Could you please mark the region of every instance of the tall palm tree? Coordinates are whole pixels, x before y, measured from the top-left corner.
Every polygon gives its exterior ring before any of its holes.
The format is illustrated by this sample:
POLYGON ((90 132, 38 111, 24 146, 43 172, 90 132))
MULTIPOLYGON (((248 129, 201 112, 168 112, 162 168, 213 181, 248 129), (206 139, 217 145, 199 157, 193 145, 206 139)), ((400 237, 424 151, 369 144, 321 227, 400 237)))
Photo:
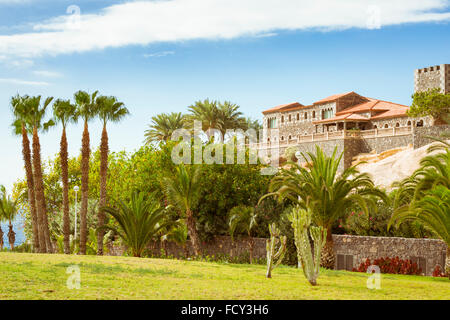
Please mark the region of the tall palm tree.
POLYGON ((90 146, 90 140, 88 126, 88 122, 90 121, 98 115, 98 108, 96 102, 98 91, 95 91, 92 95, 84 91, 79 91, 74 94, 74 98, 77 108, 77 112, 84 122, 84 128, 82 138, 82 147, 81 152, 82 156, 81 163, 82 176, 81 181, 81 199, 80 222, 80 254, 85 255, 86 253, 87 231, 87 215, 89 191, 89 176, 90 146))
POLYGON ((61 123, 63 129, 60 144, 61 175, 63 188, 63 224, 64 246, 64 254, 70 254, 70 226, 69 203, 69 199, 68 162, 68 146, 66 134, 66 127, 71 122, 77 122, 78 116, 76 106, 69 101, 71 100, 65 100, 57 99, 53 105, 53 114, 56 121, 57 122, 61 123))
POLYGON ((368 212, 368 207, 375 208, 376 204, 375 199, 387 200, 386 195, 375 187, 369 175, 365 173, 359 173, 355 165, 338 174, 338 167, 343 155, 337 156, 337 147, 329 157, 316 145, 316 153, 308 153, 302 155, 305 161, 311 164, 308 169, 290 161, 290 169, 282 169, 280 173, 272 179, 269 188, 270 193, 264 196, 260 201, 264 198, 270 196, 277 196, 280 200, 287 199, 298 204, 302 209, 311 209, 313 222, 317 225, 324 227, 327 231, 327 240, 322 254, 321 265, 328 268, 334 268, 335 259, 333 247, 332 227, 335 222, 353 208, 368 212))
POLYGON ((53 100, 53 97, 46 98, 42 104, 41 102, 42 96, 35 96, 33 97, 28 97, 25 101, 25 106, 29 111, 29 115, 28 120, 33 129, 32 155, 33 163, 33 169, 35 188, 37 215, 39 221, 39 225, 42 231, 40 233, 40 247, 43 246, 44 250, 41 247, 41 252, 53 253, 53 246, 51 241, 47 214, 47 210, 45 198, 43 178, 40 147, 39 132, 45 132, 55 124, 53 120, 44 121, 47 109, 53 100), (41 235, 43 236, 45 241, 41 241, 41 235))
POLYGON ((221 117, 217 101, 210 101, 208 98, 203 101, 197 101, 192 105, 187 108, 191 113, 187 116, 190 122, 190 126, 193 126, 193 120, 201 121, 202 125, 202 130, 206 131, 211 128, 218 129, 220 128, 220 121, 221 117))
POLYGON ((149 126, 149 129, 145 131, 145 144, 150 144, 155 142, 168 141, 172 135, 175 130, 185 128, 187 123, 185 117, 181 112, 177 113, 174 112, 170 113, 162 113, 152 117, 152 122, 149 126))
POLYGON ((185 217, 189 235, 191 240, 195 255, 198 256, 200 252, 200 246, 193 209, 196 203, 198 202, 200 193, 200 167, 195 165, 186 167, 184 164, 180 164, 176 169, 175 174, 163 178, 162 182, 163 190, 170 204, 171 204, 178 209, 180 213, 185 214, 185 217))
POLYGON ((221 132, 223 137, 225 137, 226 130, 229 129, 233 130, 238 129, 247 129, 248 126, 246 120, 242 115, 244 115, 239 110, 240 107, 236 104, 232 103, 228 101, 224 101, 223 103, 219 103, 219 113, 220 117, 219 124, 219 129, 221 132))
POLYGON ((14 117, 13 128, 14 134, 22 137, 22 151, 26 176, 28 195, 28 199, 30 211, 33 237, 33 246, 35 252, 45 252, 45 240, 44 236, 39 234, 42 230, 39 226, 39 221, 37 213, 36 202, 34 179, 31 155, 30 142, 27 134, 32 134, 32 128, 28 119, 30 110, 27 109, 25 102, 28 96, 21 96, 17 95, 11 98, 11 106, 14 117), (44 244, 41 248, 40 241, 44 244))
POLYGON ((107 225, 101 227, 101 229, 106 229, 111 230, 120 236, 124 242, 131 250, 134 257, 141 257, 148 244, 158 233, 162 229, 167 225, 163 222, 165 218, 165 211, 160 206, 159 202, 151 196, 150 199, 146 193, 135 193, 132 194, 131 200, 127 203, 120 201, 117 209, 112 207, 102 207, 103 211, 111 215, 117 223, 119 227, 117 228, 107 225))
MULTIPOLYGON (((10 250, 14 250, 15 237, 15 233, 13 229, 12 221, 14 221, 18 213, 17 201, 12 200, 10 196, 7 195, 6 191, 4 186, 0 186, 1 191, 0 192, 1 197, 0 200, 0 216, 4 216, 2 217, 9 222, 8 241, 10 245, 10 250)), ((2 236, 3 238, 3 233, 2 236)))
POLYGON ((99 228, 97 240, 98 255, 103 255, 103 246, 104 230, 101 228, 104 224, 105 217, 101 208, 107 205, 107 184, 108 162, 108 155, 109 151, 107 127, 108 121, 115 122, 119 122, 129 113, 128 109, 124 107, 124 103, 118 101, 116 97, 112 96, 101 96, 97 98, 98 114, 103 123, 103 127, 100 148, 100 198, 98 216, 98 226, 99 228))
POLYGON ((229 222, 230 234, 233 240, 235 233, 244 233, 248 236, 249 254, 250 264, 252 264, 253 257, 254 241, 251 233, 253 229, 257 224, 257 216, 253 207, 243 206, 238 206, 231 209, 229 213, 229 222))

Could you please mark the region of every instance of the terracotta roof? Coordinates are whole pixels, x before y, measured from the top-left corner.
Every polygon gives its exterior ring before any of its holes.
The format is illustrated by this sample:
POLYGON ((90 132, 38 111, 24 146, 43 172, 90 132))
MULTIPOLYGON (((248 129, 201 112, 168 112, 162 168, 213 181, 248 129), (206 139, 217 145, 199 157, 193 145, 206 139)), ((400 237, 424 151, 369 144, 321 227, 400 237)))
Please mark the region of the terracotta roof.
POLYGON ((376 106, 379 101, 379 100, 372 99, 370 98, 366 98, 370 100, 369 101, 347 108, 336 113, 336 115, 339 115, 351 113, 355 113, 366 112, 371 110, 376 106))
POLYGON ((261 113, 265 114, 275 112, 277 112, 288 109, 290 110, 298 108, 303 107, 303 105, 297 102, 292 102, 294 103, 290 103, 277 106, 266 110, 261 113))
POLYGON ((346 96, 350 94, 354 93, 356 92, 350 91, 352 92, 348 92, 339 94, 332 95, 318 101, 314 102, 314 104, 322 104, 322 103, 334 101, 342 97, 346 96))
POLYGON ((325 123, 340 121, 346 122, 347 121, 354 121, 358 122, 371 121, 368 118, 354 113, 348 113, 350 114, 345 114, 322 120, 314 121, 313 122, 314 124, 325 123))
POLYGON ((382 119, 396 117, 406 117, 408 109, 407 108, 405 109, 392 109, 381 113, 375 116, 371 117, 371 119, 377 119, 375 120, 382 119))
POLYGON ((370 98, 366 98, 370 101, 351 107, 347 108, 335 114, 338 116, 346 114, 355 114, 364 112, 375 111, 379 111, 380 113, 376 115, 371 117, 371 119, 381 119, 385 118, 407 116, 406 113, 410 107, 396 103, 370 98))

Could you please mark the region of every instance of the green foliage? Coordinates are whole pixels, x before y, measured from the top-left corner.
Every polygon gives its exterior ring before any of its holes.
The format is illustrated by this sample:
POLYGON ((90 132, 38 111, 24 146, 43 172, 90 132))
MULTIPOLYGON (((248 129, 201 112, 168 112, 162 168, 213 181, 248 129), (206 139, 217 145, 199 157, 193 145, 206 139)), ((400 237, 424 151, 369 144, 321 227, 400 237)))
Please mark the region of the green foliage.
POLYGON ((255 213, 255 209, 253 207, 243 206, 237 206, 230 210, 229 217, 229 222, 230 234, 233 240, 235 233, 243 233, 250 237, 252 230, 257 224, 257 217, 255 213))
POLYGON ((113 122, 120 122, 125 116, 129 114, 128 109, 124 107, 124 103, 117 100, 117 98, 113 96, 100 96, 96 98, 96 102, 98 110, 98 115, 105 126, 108 121, 113 122))
POLYGON ((54 102, 53 107, 53 115, 54 119, 56 122, 60 122, 64 128, 66 127, 68 123, 73 122, 77 122, 79 114, 78 114, 76 106, 69 101, 71 100, 66 100, 58 99, 54 102))
POLYGON ((450 94, 445 94, 441 93, 439 88, 431 89, 426 91, 417 92, 412 95, 413 101, 411 106, 407 114, 412 117, 431 116, 435 119, 439 119, 444 120, 443 118, 448 116, 450 113, 450 94))
POLYGON ((286 244, 287 240, 286 236, 282 236, 279 230, 274 223, 269 225, 270 239, 266 240, 267 263, 267 268, 266 277, 271 279, 272 270, 276 268, 283 260, 286 252, 286 244), (276 248, 279 243, 278 251, 276 248))
MULTIPOLYGON (((149 196, 143 193, 135 193, 132 195, 131 200, 127 203, 121 200, 119 201, 118 208, 108 207, 103 208, 104 212, 110 214, 114 220, 118 223, 118 227, 108 225, 104 227, 119 235, 135 257, 141 257, 148 243, 157 235, 160 230, 166 226, 162 221, 165 214, 164 210, 153 196, 149 196)), ((94 242, 96 242, 94 232, 94 242)))
POLYGON ((314 287, 317 283, 317 279, 319 275, 320 267, 321 251, 325 244, 328 231, 321 226, 317 227, 311 225, 312 214, 311 210, 305 210, 298 206, 293 209, 289 218, 292 224, 294 231, 294 237, 298 255, 299 267, 301 266, 305 276, 314 287), (311 248, 310 237, 313 242, 313 252, 311 248))
POLYGON ((172 135, 175 130, 185 128, 187 125, 186 117, 181 113, 177 113, 173 112, 171 113, 162 113, 152 117, 152 122, 149 127, 145 132, 145 144, 150 144, 155 142, 168 141, 172 135))

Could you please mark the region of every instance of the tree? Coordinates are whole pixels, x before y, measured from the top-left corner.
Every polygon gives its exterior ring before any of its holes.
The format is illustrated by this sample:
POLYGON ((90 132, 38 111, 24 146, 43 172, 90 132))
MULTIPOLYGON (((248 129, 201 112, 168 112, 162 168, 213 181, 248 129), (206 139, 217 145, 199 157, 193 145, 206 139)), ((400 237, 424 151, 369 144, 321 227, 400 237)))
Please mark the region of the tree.
POLYGON ((178 209, 180 213, 184 212, 189 235, 191 240, 195 255, 198 256, 200 252, 200 248, 199 239, 196 227, 196 220, 192 210, 199 199, 200 189, 200 167, 195 165, 186 167, 184 164, 180 164, 176 169, 175 175, 170 174, 162 179, 162 183, 163 191, 169 203, 178 209))
POLYGON ((102 210, 111 215, 114 220, 118 223, 118 228, 107 225, 103 226, 102 229, 108 229, 119 235, 127 246, 131 249, 133 257, 141 257, 148 244, 158 233, 161 229, 166 227, 166 224, 162 222, 164 220, 165 212, 160 206, 159 202, 151 195, 147 200, 148 194, 135 192, 132 196, 130 202, 124 203, 121 199, 117 209, 112 207, 103 207, 102 210))
POLYGON ((55 121, 61 124, 63 129, 60 144, 60 153, 61 175, 63 190, 63 224, 64 246, 64 254, 70 254, 70 227, 69 204, 69 193, 68 170, 68 146, 66 134, 66 127, 71 122, 77 122, 78 118, 78 114, 75 105, 70 102, 70 100, 65 100, 57 99, 53 105, 53 113, 55 121))
POLYGON ((29 111, 26 107, 25 101, 29 96, 21 96, 17 95, 11 98, 11 106, 14 117, 13 128, 15 135, 22 136, 22 151, 26 175, 28 197, 31 219, 32 224, 33 246, 35 252, 44 252, 45 244, 45 239, 43 235, 39 236, 42 229, 39 225, 38 212, 37 214, 36 201, 34 179, 31 155, 30 142, 28 138, 28 134, 32 134, 33 130, 28 121, 29 111), (41 248, 40 244, 41 240, 43 245, 41 248))
POLYGON ((119 122, 129 113, 128 109, 124 107, 124 103, 118 101, 116 97, 112 96, 99 96, 96 102, 98 106, 98 113, 103 125, 100 148, 100 200, 99 204, 100 208, 98 214, 98 224, 99 230, 97 243, 98 255, 103 255, 103 245, 104 231, 100 228, 103 226, 105 217, 101 208, 107 205, 107 190, 108 158, 109 151, 107 127, 108 121, 113 122, 119 122))
POLYGON ((428 149, 429 152, 436 151, 443 151, 433 155, 430 154, 422 159, 420 163, 421 167, 413 173, 411 177, 407 178, 396 185, 398 188, 395 201, 395 209, 389 223, 388 228, 394 225, 397 227, 405 221, 412 220, 418 220, 427 226, 437 234, 447 245, 447 269, 450 265, 450 176, 450 151, 446 142, 433 145, 428 149))
POLYGON ((80 222, 80 254, 86 255, 87 227, 87 216, 89 192, 89 170, 90 148, 90 140, 88 126, 88 122, 98 115, 98 107, 96 103, 96 99, 98 92, 97 90, 91 95, 84 91, 79 91, 74 94, 74 98, 77 108, 77 112, 84 121, 84 128, 82 138, 82 147, 81 152, 82 156, 81 163, 82 174, 81 185, 81 199, 80 222))
MULTIPOLYGON (((15 241, 15 233, 13 229, 12 221, 14 221, 18 213, 17 203, 11 197, 7 195, 5 188, 2 184, 0 187, 0 214, 3 218, 9 222, 8 240, 10 245, 10 249, 13 250, 15 241)), ((1 232, 2 240, 3 238, 3 232, 1 232)))
POLYGON ((223 137, 224 137, 227 129, 235 130, 236 129, 248 129, 248 124, 245 118, 242 117, 243 113, 239 111, 239 106, 228 101, 224 101, 223 103, 219 103, 219 128, 218 128, 221 132, 223 137))
POLYGON ((6 188, 2 185, 0 185, 0 251, 4 250, 3 249, 4 243, 3 239, 4 233, 2 229, 1 228, 1 223, 5 221, 7 221, 6 220, 5 216, 2 210, 2 199, 5 197, 6 193, 6 188))
POLYGON ((335 259, 333 247, 332 228, 335 222, 353 208, 368 212, 368 206, 375 207, 374 198, 386 200, 386 195, 375 187, 368 173, 359 173, 355 165, 344 170, 339 175, 338 170, 343 154, 337 157, 337 148, 335 148, 331 156, 327 156, 320 147, 316 146, 316 154, 310 153, 302 154, 304 160, 310 164, 309 168, 304 168, 295 162, 289 162, 291 168, 283 170, 272 179, 269 189, 270 193, 264 196, 261 200, 269 196, 276 196, 280 201, 288 200, 299 205, 302 209, 311 210, 313 222, 318 226, 322 226, 327 232, 326 244, 322 253, 321 266, 328 268, 334 268, 335 259))
POLYGON ((185 128, 187 123, 185 116, 181 113, 177 113, 174 112, 170 113, 162 113, 152 117, 152 122, 149 126, 149 129, 145 131, 145 144, 150 144, 155 142, 168 141, 172 135, 175 130, 185 128))
POLYGON ((250 264, 252 264, 253 257, 254 241, 252 236, 252 232, 253 228, 257 225, 257 216, 253 207, 241 206, 237 206, 230 210, 229 217, 229 222, 230 234, 233 240, 235 233, 245 233, 248 237, 249 254, 250 264))
POLYGON ((55 124, 53 120, 44 121, 47 109, 54 97, 47 97, 41 105, 42 96, 35 96, 25 99, 25 106, 28 111, 28 118, 29 124, 33 129, 33 138, 32 147, 33 169, 35 188, 37 215, 39 222, 39 226, 41 230, 39 238, 40 238, 40 247, 41 252, 53 253, 53 246, 51 241, 48 220, 43 180, 40 148, 39 132, 45 132, 55 124), (45 241, 41 241, 41 236, 43 237, 45 241))
POLYGON ((417 92, 412 95, 413 102, 407 114, 412 117, 429 116, 433 117, 435 124, 446 124, 444 122, 450 113, 450 94, 441 93, 439 87, 434 89, 430 89, 426 91, 421 91, 417 92))

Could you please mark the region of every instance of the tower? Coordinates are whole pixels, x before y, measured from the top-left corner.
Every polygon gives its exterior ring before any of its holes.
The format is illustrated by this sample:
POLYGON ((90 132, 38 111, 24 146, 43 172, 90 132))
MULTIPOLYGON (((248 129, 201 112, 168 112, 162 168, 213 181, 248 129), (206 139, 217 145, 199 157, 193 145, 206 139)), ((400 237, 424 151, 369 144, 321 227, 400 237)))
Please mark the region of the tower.
POLYGON ((446 94, 450 93, 450 64, 440 64, 442 65, 432 66, 415 70, 414 79, 414 92, 425 91, 429 89, 438 88, 442 91, 441 92, 446 94))

